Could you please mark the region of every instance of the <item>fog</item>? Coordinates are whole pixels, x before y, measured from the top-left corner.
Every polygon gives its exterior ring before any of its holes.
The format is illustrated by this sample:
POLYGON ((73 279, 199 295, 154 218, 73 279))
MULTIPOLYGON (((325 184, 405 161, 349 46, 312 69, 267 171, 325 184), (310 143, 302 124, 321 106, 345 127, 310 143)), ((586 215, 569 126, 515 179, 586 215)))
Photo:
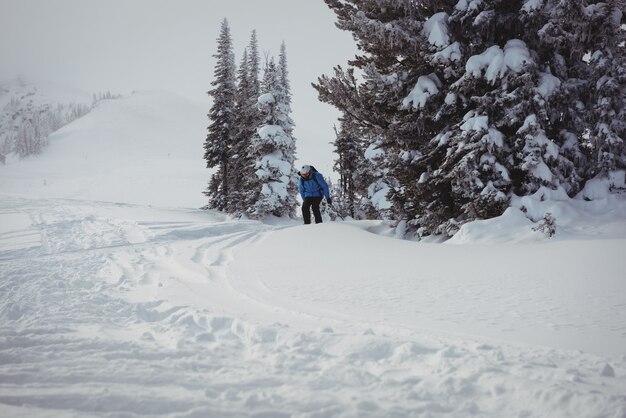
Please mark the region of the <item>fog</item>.
POLYGON ((206 93, 212 80, 217 39, 221 21, 227 17, 233 35, 237 64, 252 32, 256 28, 261 54, 278 55, 280 44, 285 40, 293 95, 293 118, 295 122, 299 164, 310 163, 329 174, 334 156, 330 142, 334 139, 333 126, 339 113, 328 105, 320 103, 311 85, 320 75, 332 73, 332 66, 343 64, 357 52, 351 35, 336 28, 334 15, 322 0, 93 0, 0 0, 0 79, 5 80, 18 75, 35 80, 49 81, 95 93, 107 91, 124 94, 137 90, 166 90, 206 103, 208 112, 210 100, 206 93))

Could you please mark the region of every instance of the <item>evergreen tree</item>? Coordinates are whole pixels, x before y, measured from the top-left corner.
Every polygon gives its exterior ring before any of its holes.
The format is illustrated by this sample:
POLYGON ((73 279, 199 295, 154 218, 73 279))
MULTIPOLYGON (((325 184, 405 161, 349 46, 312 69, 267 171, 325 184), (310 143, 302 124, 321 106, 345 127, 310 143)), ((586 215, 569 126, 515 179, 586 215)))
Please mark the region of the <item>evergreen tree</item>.
POLYGON ((336 137, 334 142, 335 152, 339 157, 335 160, 334 168, 339 174, 340 179, 337 189, 336 195, 338 198, 334 200, 335 205, 338 209, 339 216, 346 217, 357 218, 361 217, 359 211, 359 203, 364 196, 367 196, 367 186, 369 186, 369 168, 364 157, 364 142, 360 137, 357 127, 350 116, 344 116, 340 121, 340 126, 338 130, 335 126, 335 133, 336 137))
POLYGON ((260 82, 259 78, 260 70, 260 57, 258 49, 258 41, 255 29, 252 32, 250 41, 248 47, 248 57, 249 79, 248 83, 250 87, 250 95, 255 104, 260 94, 260 82))
POLYGON ((208 208, 223 210, 229 208, 229 165, 235 133, 235 102, 236 88, 234 56, 231 35, 227 20, 223 19, 220 34, 217 41, 218 45, 217 52, 214 56, 217 60, 214 74, 215 80, 210 84, 214 87, 207 93, 214 99, 208 116, 211 122, 208 128, 208 134, 204 144, 205 153, 204 158, 207 162, 207 168, 219 167, 217 171, 210 180, 207 189, 203 192, 209 199, 208 208))
POLYGON ((573 197, 591 176, 624 166, 624 62, 623 31, 619 28, 624 1, 582 2, 571 0, 396 1, 324 0, 338 16, 338 27, 352 32, 363 54, 350 61, 348 71, 337 66, 333 77, 322 76, 316 86, 321 100, 331 103, 350 116, 374 141, 367 151, 379 150, 372 162, 378 169, 379 192, 388 187, 395 220, 406 220, 423 234, 441 233, 452 235, 463 222, 500 215, 508 205, 510 196, 530 194, 542 187, 561 188, 573 197), (356 82, 354 70, 361 71, 363 81, 356 82), (591 59, 584 61, 585 53, 590 53, 591 59))
POLYGON ((291 140, 283 149, 284 161, 288 162, 292 167, 291 174, 287 187, 287 191, 292 198, 287 201, 287 206, 291 207, 288 213, 291 217, 295 216, 295 209, 297 205, 296 196, 298 193, 297 178, 295 174, 296 146, 296 140, 293 136, 293 131, 295 124, 291 116, 292 109, 291 108, 292 98, 287 59, 286 46, 285 42, 282 42, 279 55, 278 76, 278 102, 280 103, 278 109, 278 121, 283 130, 291 140))
POLYGON ((258 107, 262 116, 262 120, 252 143, 252 154, 255 160, 256 176, 256 182, 254 196, 255 203, 250 209, 249 214, 254 217, 261 218, 269 215, 280 216, 295 216, 297 186, 295 180, 296 171, 294 167, 295 155, 295 140, 292 135, 293 123, 290 117, 290 95, 286 64, 286 55, 282 47, 280 63, 276 65, 273 58, 267 63, 264 73, 261 95, 258 99, 258 107))
POLYGON ((252 163, 249 153, 252 136, 254 135, 256 118, 256 109, 250 95, 250 83, 247 51, 245 49, 238 72, 237 94, 235 100, 235 109, 236 123, 234 127, 234 135, 229 162, 229 178, 230 198, 226 210, 230 213, 240 214, 246 211, 248 182, 251 174, 252 163))
POLYGON ((237 94, 235 99, 236 131, 232 149, 229 186, 231 194, 227 212, 239 215, 248 212, 254 203, 253 199, 255 195, 251 192, 255 186, 255 162, 251 152, 252 140, 261 121, 260 114, 257 104, 260 89, 259 74, 259 58, 256 31, 253 30, 248 48, 244 52, 238 72, 237 83, 237 94))
MULTIPOLYGON (((240 205, 238 209, 238 213, 248 213, 255 203, 256 193, 254 192, 256 183, 256 162, 252 153, 252 141, 261 122, 261 114, 258 108, 257 102, 260 95, 260 82, 259 78, 260 70, 260 60, 256 30, 253 29, 248 47, 248 64, 247 85, 245 113, 242 119, 245 131, 245 145, 247 148, 245 152, 245 159, 242 170, 239 174, 242 179, 240 195, 240 205)), ((243 151, 240 155, 244 155, 243 151)))
MULTIPOLYGON (((588 22, 583 26, 589 29, 585 32, 578 32, 590 56, 588 65, 590 74, 588 89, 591 93, 589 107, 591 158, 592 163, 588 177, 599 175, 606 176, 612 171, 626 168, 626 96, 626 57, 625 52, 626 32, 622 26, 623 13, 626 9, 626 2, 622 0, 611 0, 602 2, 592 2, 585 7, 577 5, 588 22)), ((580 66, 584 66, 584 61, 576 63, 580 66)))

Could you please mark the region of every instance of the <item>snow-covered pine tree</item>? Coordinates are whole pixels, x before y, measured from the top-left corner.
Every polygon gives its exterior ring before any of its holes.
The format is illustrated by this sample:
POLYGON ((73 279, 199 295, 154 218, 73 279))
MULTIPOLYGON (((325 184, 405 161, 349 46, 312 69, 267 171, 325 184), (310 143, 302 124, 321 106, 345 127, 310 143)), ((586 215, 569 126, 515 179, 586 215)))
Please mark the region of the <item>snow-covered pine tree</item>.
POLYGON ((235 133, 235 108, 236 80, 234 56, 231 36, 228 22, 225 18, 221 25, 221 30, 217 41, 218 45, 217 52, 214 56, 217 60, 214 73, 215 78, 211 84, 213 88, 207 93, 214 99, 208 116, 211 122, 208 128, 208 134, 204 144, 205 153, 204 158, 207 162, 207 168, 219 167, 217 171, 211 178, 207 188, 203 193, 210 199, 206 207, 221 210, 228 209, 229 199, 229 162, 231 155, 231 149, 235 133))
POLYGON ((335 139, 334 143, 335 151, 338 157, 335 161, 334 168, 339 175, 340 180, 337 186, 336 197, 334 200, 334 204, 338 209, 339 216, 344 217, 349 216, 353 218, 360 218, 359 207, 359 203, 362 197, 367 195, 367 188, 371 181, 364 155, 364 142, 360 135, 357 126, 349 115, 346 115, 339 120, 339 129, 335 128, 335 139))
POLYGON ((297 188, 294 163, 295 159, 295 140, 292 135, 293 123, 290 117, 290 95, 287 72, 285 50, 281 47, 281 57, 279 66, 276 65, 272 57, 266 65, 261 89, 262 93, 258 99, 258 106, 262 116, 262 120, 252 143, 252 154, 255 160, 256 173, 255 201, 249 212, 250 216, 260 218, 272 215, 280 217, 295 216, 297 188))
POLYGON ((289 79, 286 45, 283 40, 280 48, 278 70, 278 76, 279 80, 278 87, 278 100, 280 104, 278 108, 279 124, 291 140, 283 149, 284 160, 292 166, 291 174, 287 188, 290 198, 287 204, 292 210, 288 213, 291 217, 295 216, 295 212, 297 204, 296 197, 298 192, 297 177, 294 175, 296 171, 295 167, 296 153, 296 140, 293 135, 295 124, 291 116, 292 111, 291 106, 292 100, 291 87, 289 79))
MULTIPOLYGON (((318 79, 318 84, 311 84, 318 92, 321 101, 332 104, 344 113, 344 118, 350 118, 352 127, 359 130, 364 140, 363 147, 365 151, 361 158, 365 160, 357 178, 369 181, 364 187, 365 192, 359 204, 359 210, 366 218, 391 219, 391 205, 387 198, 390 185, 396 182, 389 170, 389 159, 388 148, 383 145, 393 142, 387 139, 388 120, 392 119, 391 110, 385 106, 383 101, 377 100, 377 95, 380 90, 375 82, 366 75, 364 83, 359 84, 354 73, 355 68, 344 69, 338 66, 334 70, 334 77, 323 76, 318 79)), ((374 68, 368 65, 368 69, 374 68)))
POLYGON ((572 197, 584 185, 586 154, 605 166, 604 172, 623 165, 623 125, 620 120, 624 107, 623 60, 624 48, 614 48, 624 39, 619 27, 624 0, 605 2, 582 2, 571 0, 453 0, 447 1, 325 0, 338 17, 338 27, 352 32, 363 54, 350 62, 348 71, 336 67, 334 77, 321 77, 317 86, 321 100, 329 102, 351 116, 376 139, 382 158, 376 163, 387 180, 396 219, 407 220, 424 234, 441 233, 452 235, 463 222, 500 215, 506 207, 512 194, 532 194, 541 187, 562 188, 572 197), (353 74, 355 69, 361 72, 364 81, 357 83, 353 74), (591 52, 591 60, 584 61, 585 52, 591 52), (612 27, 598 31, 599 24, 612 27), (606 81, 611 88, 602 89, 606 81))
MULTIPOLYGON (((606 176, 612 171, 626 168, 626 45, 626 30, 622 23, 626 9, 626 0, 609 0, 600 2, 590 2, 586 5, 578 5, 580 11, 586 20, 585 32, 578 32, 579 39, 583 42, 590 57, 588 64, 590 75, 587 90, 590 94, 589 112, 590 132, 589 144, 591 148, 591 166, 587 174, 588 179, 597 175, 606 176)), ((572 8, 563 9, 563 13, 571 13, 572 8)), ((577 66, 583 66, 588 63, 579 61, 577 66)))
POLYGON ((253 30, 251 36, 250 41, 248 47, 248 57, 249 79, 250 93, 253 100, 255 104, 260 94, 260 82, 259 78, 260 72, 260 57, 258 49, 258 42, 257 37, 256 30, 253 30))
POLYGON ((248 48, 248 77, 247 84, 248 90, 246 94, 248 98, 245 116, 246 141, 247 151, 246 149, 245 159, 240 176, 243 180, 241 184, 240 201, 240 205, 238 209, 238 213, 248 213, 255 203, 256 195, 255 191, 256 185, 256 162, 252 150, 252 141, 261 122, 261 113, 258 107, 258 100, 261 90, 259 77, 260 73, 260 57, 256 30, 252 30, 248 48))
POLYGON ((257 104, 260 89, 259 72, 259 57, 256 31, 253 30, 249 44, 243 55, 240 66, 237 72, 237 91, 235 101, 235 112, 236 118, 234 140, 232 145, 229 172, 229 182, 230 196, 226 212, 239 215, 248 212, 253 203, 254 193, 250 193, 255 188, 255 162, 251 152, 252 140, 260 123, 261 117, 257 104))
POLYGON ((229 163, 229 183, 230 195, 226 211, 235 214, 244 213, 247 209, 247 200, 250 178, 253 172, 253 162, 249 154, 251 146, 251 141, 255 131, 257 119, 256 103, 252 101, 249 68, 249 57, 245 49, 238 72, 237 87, 237 92, 235 100, 235 107, 236 123, 233 127, 235 131, 231 148, 229 163))
POLYGON ((401 219, 409 216, 410 209, 391 191, 402 190, 401 182, 414 182, 415 173, 406 173, 399 166, 409 165, 421 154, 417 151, 426 139, 441 127, 441 122, 436 123, 427 112, 413 114, 402 109, 403 100, 414 85, 417 78, 428 64, 425 59, 428 47, 421 42, 422 22, 430 16, 436 2, 383 0, 369 1, 350 0, 344 1, 326 0, 327 5, 338 15, 338 28, 352 32, 359 48, 363 53, 350 62, 347 70, 337 66, 333 77, 322 76, 314 86, 318 90, 321 100, 332 104, 344 113, 352 117, 367 139, 365 157, 370 164, 369 174, 373 177, 363 206, 371 217, 401 219), (363 81, 358 83, 355 71, 360 74, 363 81), (396 202, 392 208, 391 196, 396 202))

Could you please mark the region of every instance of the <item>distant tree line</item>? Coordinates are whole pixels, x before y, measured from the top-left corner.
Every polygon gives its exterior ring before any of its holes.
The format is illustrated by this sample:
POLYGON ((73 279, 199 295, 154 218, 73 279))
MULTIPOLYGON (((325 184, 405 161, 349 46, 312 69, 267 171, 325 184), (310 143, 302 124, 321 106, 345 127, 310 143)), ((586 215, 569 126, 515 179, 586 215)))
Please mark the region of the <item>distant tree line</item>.
POLYGON ((92 107, 96 105, 98 102, 106 100, 113 100, 118 99, 122 97, 122 95, 118 94, 113 94, 109 91, 105 92, 103 92, 96 94, 94 92, 93 96, 92 107))
POLYGON ((0 153, 4 155, 15 153, 21 158, 35 154, 39 154, 48 143, 48 137, 53 132, 81 117, 90 111, 90 107, 86 105, 73 103, 65 104, 35 106, 31 101, 25 105, 14 97, 3 111, 11 116, 0 123, 0 130, 4 135, 4 140, 0 149, 0 153))
POLYGON ((573 0, 324 0, 338 18, 337 27, 351 32, 361 52, 345 67, 337 66, 332 75, 323 75, 314 85, 321 100, 337 107, 342 113, 335 139, 341 196, 334 200, 342 214, 360 218, 371 217, 403 221, 419 235, 454 234, 464 222, 498 216, 509 206, 512 197, 533 194, 544 187, 575 197, 591 178, 606 177, 626 167, 626 87, 625 32, 623 22, 624 0, 585 1, 573 0))
POLYGON ((272 57, 266 57, 262 79, 260 79, 260 60, 256 31, 252 32, 248 47, 243 52, 239 68, 236 67, 229 25, 226 18, 222 23, 217 45, 216 63, 212 88, 207 94, 213 99, 209 114, 210 123, 204 146, 204 157, 208 168, 217 168, 203 193, 208 197, 209 201, 205 208, 218 210, 235 215, 259 218, 270 216, 295 216, 297 187, 294 164, 295 154, 294 124, 291 118, 291 97, 285 43, 281 47, 278 62, 272 57))
POLYGON ((15 153, 21 158, 36 154, 40 154, 45 146, 49 144, 49 135, 64 126, 87 114, 99 101, 121 97, 108 92, 99 94, 93 96, 93 102, 91 106, 79 103, 67 103, 35 105, 34 100, 35 92, 31 92, 21 97, 12 97, 8 104, 1 110, 0 127, 0 137, 3 141, 0 145, 0 162, 5 162, 5 156, 11 153, 15 153))

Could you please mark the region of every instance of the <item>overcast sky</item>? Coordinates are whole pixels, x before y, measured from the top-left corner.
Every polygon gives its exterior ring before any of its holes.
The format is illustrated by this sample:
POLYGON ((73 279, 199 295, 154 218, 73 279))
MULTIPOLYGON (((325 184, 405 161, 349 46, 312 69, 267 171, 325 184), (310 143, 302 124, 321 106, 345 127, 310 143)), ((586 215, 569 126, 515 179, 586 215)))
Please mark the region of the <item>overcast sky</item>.
POLYGON ((351 35, 336 28, 334 15, 321 0, 0 0, 0 79, 7 79, 18 74, 82 89, 90 93, 109 90, 113 93, 128 93, 134 90, 167 90, 206 103, 208 112, 209 100, 206 94, 212 80, 217 37, 222 19, 228 18, 234 40, 237 65, 253 29, 257 30, 260 49, 277 57, 282 40, 286 42, 293 97, 293 117, 295 121, 299 163, 310 163, 329 173, 334 157, 330 143, 334 138, 332 127, 338 114, 331 106, 317 102, 317 92, 309 85, 323 74, 330 74, 334 65, 346 63, 357 51, 351 35))

